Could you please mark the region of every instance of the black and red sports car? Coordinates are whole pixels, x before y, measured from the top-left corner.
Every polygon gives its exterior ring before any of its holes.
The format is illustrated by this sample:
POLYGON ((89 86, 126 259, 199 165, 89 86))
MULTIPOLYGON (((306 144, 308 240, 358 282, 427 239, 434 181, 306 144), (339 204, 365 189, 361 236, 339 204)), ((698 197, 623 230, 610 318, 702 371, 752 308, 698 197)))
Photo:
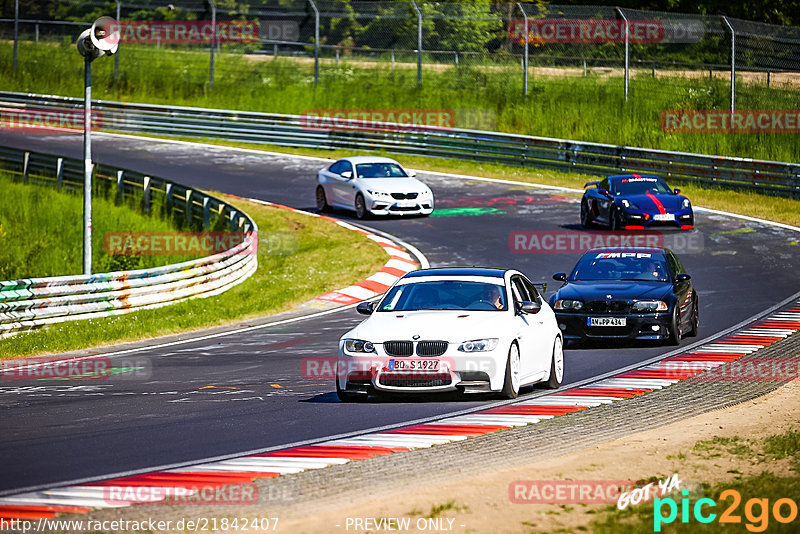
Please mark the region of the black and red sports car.
POLYGON ((634 229, 645 229, 669 227, 687 230, 694 228, 694 219, 692 207, 689 199, 680 194, 680 189, 671 189, 664 180, 656 176, 632 174, 611 176, 601 181, 588 183, 581 204, 581 225, 586 228, 594 224, 609 226, 611 230, 634 229))

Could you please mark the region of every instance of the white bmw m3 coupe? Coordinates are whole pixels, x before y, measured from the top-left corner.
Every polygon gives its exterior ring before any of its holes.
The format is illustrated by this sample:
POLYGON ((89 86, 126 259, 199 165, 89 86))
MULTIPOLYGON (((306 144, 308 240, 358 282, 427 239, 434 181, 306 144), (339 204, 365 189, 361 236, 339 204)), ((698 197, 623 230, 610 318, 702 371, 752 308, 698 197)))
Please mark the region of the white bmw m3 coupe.
POLYGON ((340 159, 317 173, 316 202, 319 211, 325 211, 332 207, 354 210, 358 218, 362 219, 371 215, 429 215, 434 210, 434 196, 429 187, 414 177, 414 171, 407 171, 396 161, 389 158, 366 156, 357 156, 340 159))
POLYGON ((384 392, 425 393, 445 391, 476 392, 494 392, 508 398, 516 398, 522 386, 543 382, 550 388, 558 388, 563 380, 564 364, 561 335, 553 312, 532 282, 521 273, 510 269, 460 267, 419 270, 406 274, 378 301, 358 304, 357 311, 370 317, 340 338, 336 377, 337 395, 345 402, 384 392))

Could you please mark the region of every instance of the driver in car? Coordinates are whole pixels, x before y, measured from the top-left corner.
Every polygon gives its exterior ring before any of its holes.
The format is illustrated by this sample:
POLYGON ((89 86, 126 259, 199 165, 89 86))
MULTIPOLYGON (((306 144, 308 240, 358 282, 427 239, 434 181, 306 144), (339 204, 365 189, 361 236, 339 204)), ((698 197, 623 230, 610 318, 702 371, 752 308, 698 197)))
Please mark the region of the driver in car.
POLYGON ((661 265, 652 261, 647 264, 647 266, 641 274, 640 272, 639 278, 647 280, 659 280, 664 278, 664 274, 661 265))
POLYGON ((499 310, 504 308, 504 305, 501 292, 498 286, 494 285, 486 285, 483 290, 483 295, 481 300, 491 303, 493 306, 499 310))

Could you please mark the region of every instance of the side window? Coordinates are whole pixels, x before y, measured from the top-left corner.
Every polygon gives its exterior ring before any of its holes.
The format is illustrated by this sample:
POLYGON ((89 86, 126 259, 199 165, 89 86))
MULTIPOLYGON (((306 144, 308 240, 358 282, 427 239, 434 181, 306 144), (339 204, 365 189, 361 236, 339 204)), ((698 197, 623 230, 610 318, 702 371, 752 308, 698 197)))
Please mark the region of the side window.
POLYGON ((336 174, 340 174, 342 170, 342 161, 338 161, 334 163, 328 168, 329 172, 336 174))
POLYGON ((598 186, 598 190, 599 189, 611 190, 609 189, 610 187, 609 180, 606 178, 607 179, 603 179, 598 186))
POLYGON ((523 283, 527 290, 531 298, 530 300, 539 304, 541 304, 542 300, 540 295, 538 291, 531 281, 523 277, 523 283))
POLYGON ((351 163, 348 161, 341 161, 341 166, 339 174, 343 172, 348 171, 353 172, 353 168, 351 163))
POLYGON ((519 276, 515 276, 511 278, 512 286, 512 292, 514 297, 515 303, 530 300, 527 290, 522 282, 521 278, 519 276))
POLYGON ((666 256, 670 271, 670 276, 671 280, 674 280, 675 276, 680 272, 679 267, 679 263, 674 255, 671 251, 667 251, 666 256))
POLYGON ((686 271, 685 267, 684 266, 680 260, 674 253, 670 252, 670 255, 673 256, 676 265, 678 270, 677 270, 676 274, 679 273, 685 273, 686 271))

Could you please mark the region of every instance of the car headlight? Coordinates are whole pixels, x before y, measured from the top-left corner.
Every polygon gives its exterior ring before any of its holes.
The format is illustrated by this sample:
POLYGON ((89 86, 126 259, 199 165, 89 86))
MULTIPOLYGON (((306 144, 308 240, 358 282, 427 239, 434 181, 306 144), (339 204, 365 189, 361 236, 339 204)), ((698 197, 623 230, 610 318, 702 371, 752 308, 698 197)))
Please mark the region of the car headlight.
POLYGON ((554 310, 566 310, 577 311, 583 309, 583 302, 578 300, 561 299, 554 302, 554 310))
POLYGON ((374 346, 372 342, 356 339, 345 339, 345 348, 348 352, 357 353, 370 353, 374 352, 374 346))
POLYGON ((389 193, 377 191, 367 190, 367 193, 374 197, 379 198, 388 198, 392 195, 389 193))
POLYGON ((622 199, 621 202, 623 206, 623 207, 627 208, 638 209, 638 206, 634 203, 633 203, 626 199, 622 199))
POLYGON ((687 209, 691 206, 690 202, 688 198, 684 198, 683 202, 682 203, 682 207, 683 209, 687 209))
POLYGON ((486 339, 481 339, 466 341, 459 345, 458 351, 465 352, 476 352, 491 351, 495 349, 498 343, 498 338, 488 338, 486 339))
POLYGON ((639 301, 634 303, 632 307, 633 311, 642 312, 668 311, 668 305, 663 301, 649 300, 651 301, 639 301))

